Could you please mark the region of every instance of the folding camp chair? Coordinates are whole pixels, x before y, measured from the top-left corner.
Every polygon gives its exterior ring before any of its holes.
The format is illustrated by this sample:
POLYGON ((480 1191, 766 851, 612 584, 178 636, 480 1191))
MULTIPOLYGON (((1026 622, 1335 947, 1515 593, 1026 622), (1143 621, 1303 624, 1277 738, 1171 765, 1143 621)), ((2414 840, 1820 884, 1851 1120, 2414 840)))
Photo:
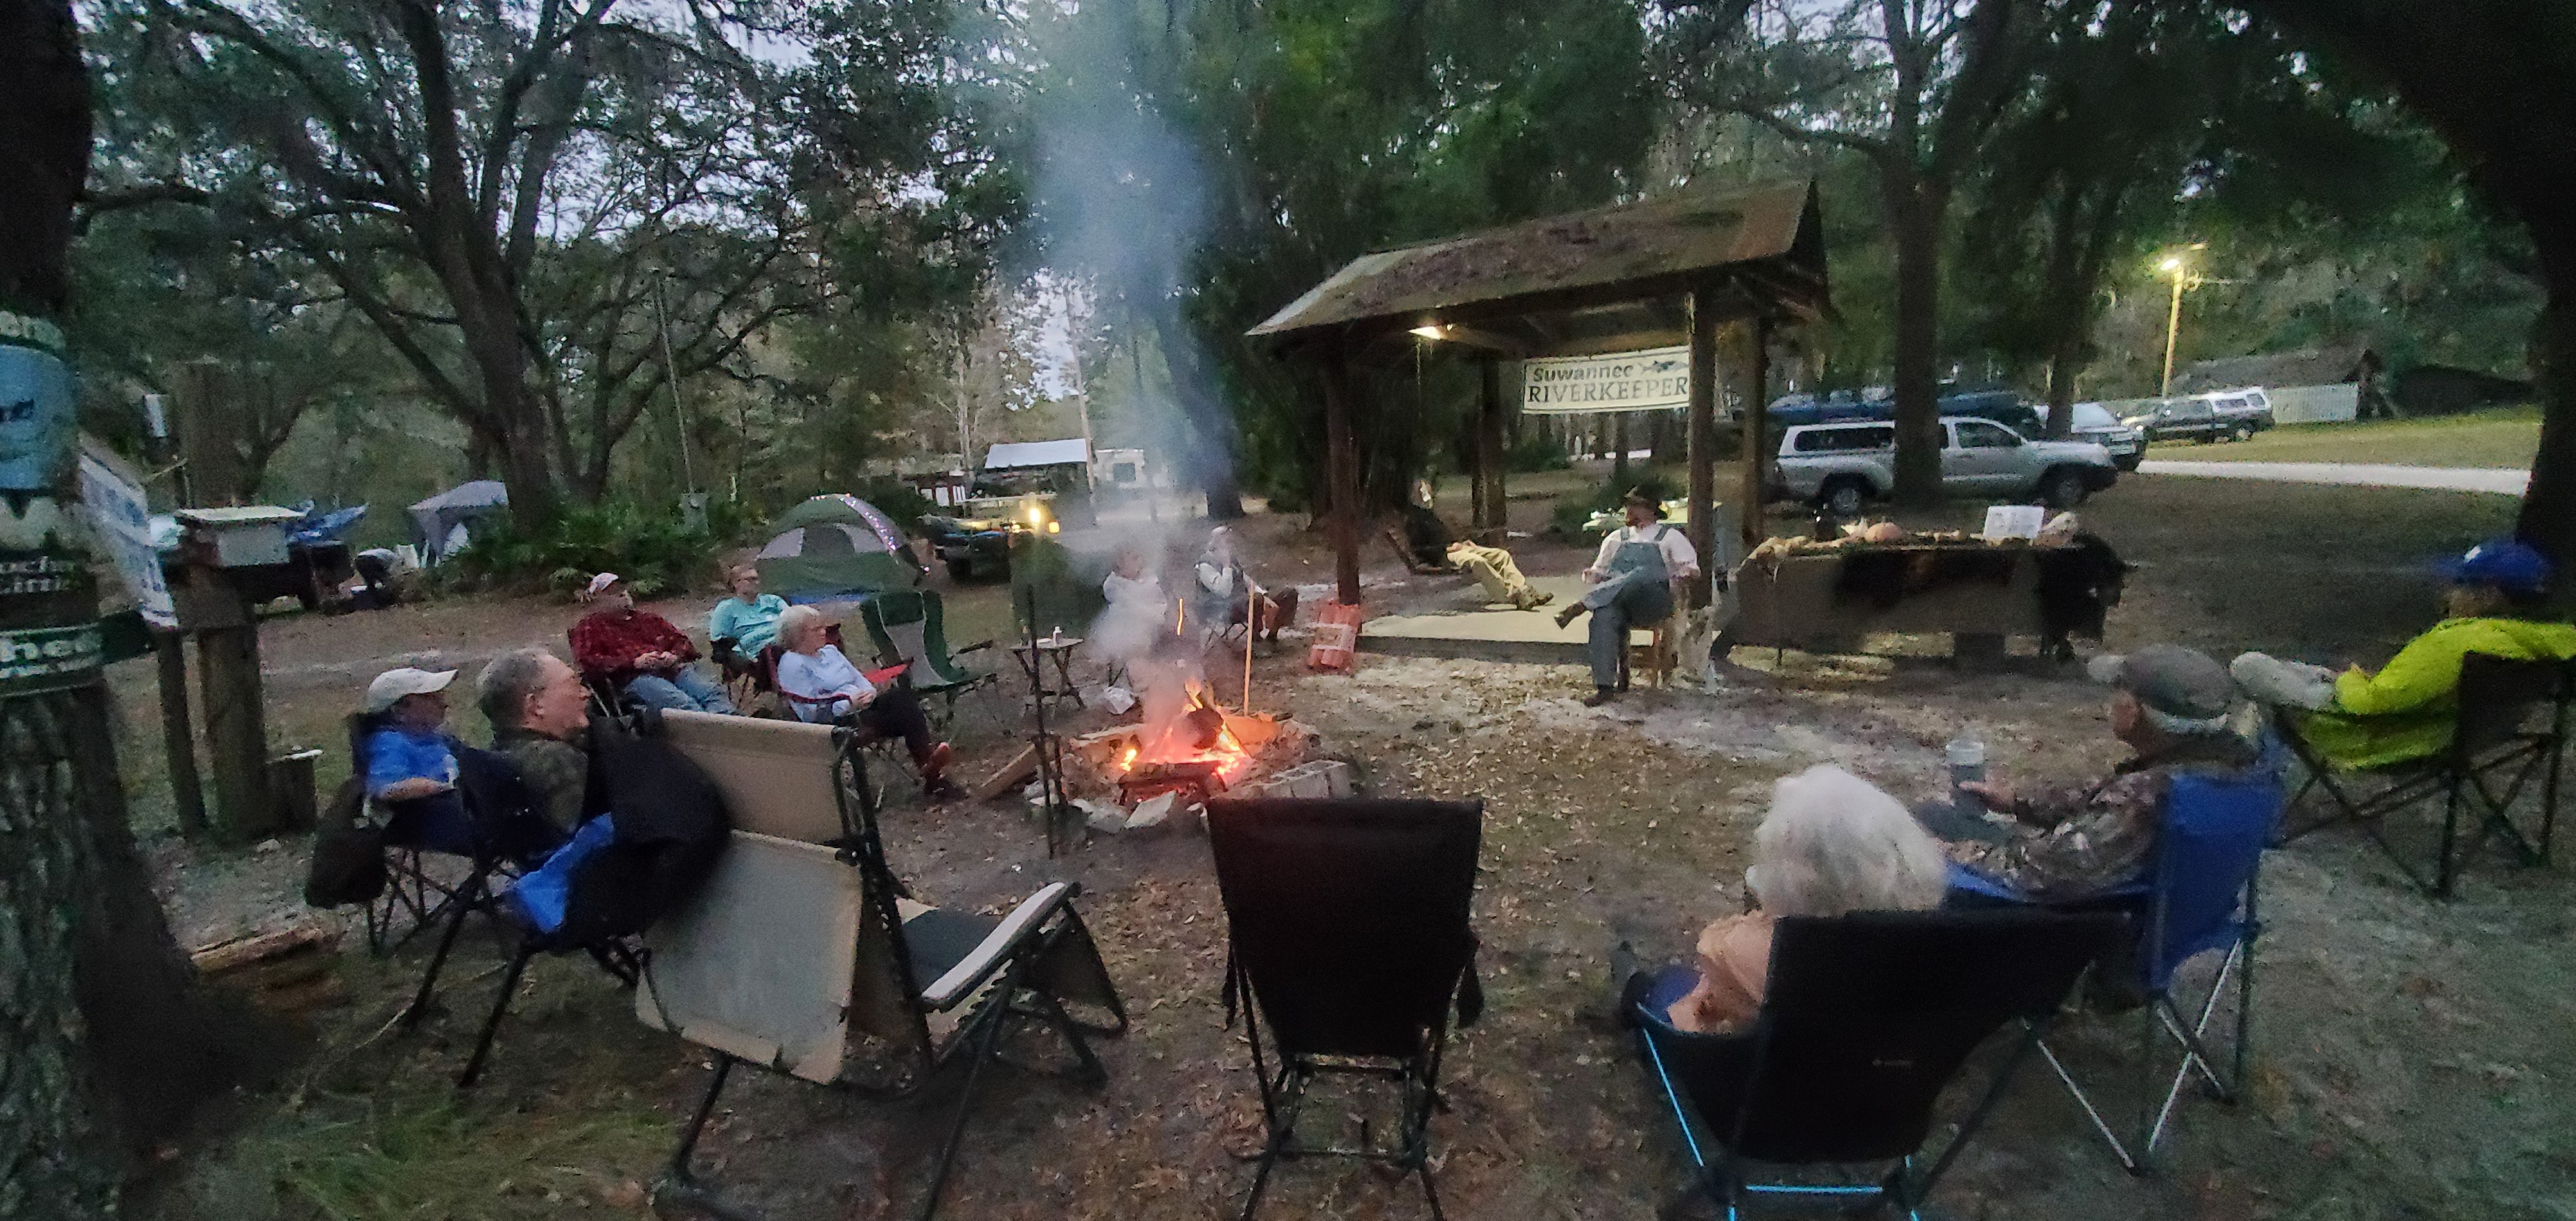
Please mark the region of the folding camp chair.
POLYGON ((1275 1164, 1281 1159, 1317 1155, 1362 1158, 1419 1174, 1434 1218, 1442 1215, 1429 1164, 1428 1123, 1439 1098, 1438 1075, 1453 1008, 1462 1027, 1476 1020, 1483 1003, 1472 968, 1476 944, 1469 923, 1481 829, 1482 803, 1383 800, 1231 799, 1210 802, 1207 825, 1229 927, 1228 1023, 1241 1005, 1268 1134, 1241 1216, 1252 1218, 1275 1164), (1371 1147, 1365 1123, 1357 1146, 1312 1147, 1297 1142, 1296 1126, 1310 1086, 1327 1073, 1382 1079, 1397 1086, 1401 1112, 1393 1144, 1371 1147), (1261 1024, 1266 1019, 1279 1066, 1274 1074, 1264 1063, 1261 1024))
POLYGON ((2087 966, 2120 935, 2121 920, 2111 915, 2001 911, 1860 913, 1834 918, 1788 917, 1775 925, 1763 1005, 1748 1032, 1692 1034, 1671 1026, 1664 1013, 1696 979, 1688 968, 1668 969, 1636 1009, 1641 1054, 1674 1113, 1696 1173, 1683 1198, 1703 1191, 1730 1221, 1750 1197, 1845 1206, 1891 1206, 1910 1218, 1983 1123, 2087 966), (1940 1095, 1972 1052, 2006 1024, 2018 1022, 2021 1033, 1930 1168, 1916 1171, 1940 1095), (1753 1182, 1745 1162, 1807 1166, 1895 1163, 1876 1181, 1833 1183, 1753 1182))
MULTIPOLYGON (((2164 803, 2154 858, 2142 881, 2083 900, 2083 910, 2130 913, 2137 948, 2121 965, 2134 970, 2142 1005, 2137 1033, 2138 1115, 2130 1143, 2126 1143, 2048 1043, 2039 1050, 2128 1171, 2144 1175, 2187 1081, 2197 1072, 2215 1098, 2233 1104, 2244 1082, 2250 1051, 2254 947, 2261 930, 2258 908, 2260 859, 2279 823, 2284 798, 2275 772, 2260 767, 2234 775, 2183 773, 2174 778, 2164 803), (2185 963, 2212 952, 2224 952, 2205 992, 2194 1005, 2182 999, 2176 977, 2185 963), (2233 982, 2235 1009, 2223 1066, 2208 1042, 2210 1026, 2233 982), (2159 1071, 2152 1054, 2160 1033, 2183 1049, 2160 1100, 2154 1093, 2159 1071)), ((1952 884, 1992 900, 2031 902, 1987 878, 1953 868, 1952 884)))
MULTIPOLYGON (((381 958, 399 949, 425 928, 437 925, 460 907, 481 911, 489 901, 492 879, 513 877, 527 860, 541 857, 559 837, 531 808, 507 759, 450 741, 460 765, 459 787, 455 793, 389 803, 367 799, 358 817, 378 832, 383 844, 385 886, 362 910, 370 953, 381 958), (441 867, 441 856, 458 863, 441 867)), ((383 725, 382 717, 356 714, 347 721, 353 774, 361 784, 368 770, 366 738, 383 725)))
MULTIPOLYGON (((456 1085, 462 1090, 476 1084, 529 963, 540 954, 583 953, 624 986, 634 987, 640 970, 632 939, 699 885, 725 844, 724 794, 693 762, 661 741, 660 723, 669 713, 652 718, 653 732, 638 735, 619 723, 595 723, 590 729, 590 771, 583 823, 571 837, 488 906, 516 936, 494 1000, 456 1085), (552 895, 541 902, 528 894, 542 881, 552 895), (554 917, 551 925, 537 914, 542 907, 554 917)), ((461 909, 450 919, 423 985, 398 1021, 406 1028, 417 1026, 431 1008, 438 962, 449 953, 467 914, 461 909)))
POLYGON ((962 1059, 967 1067, 959 1102, 918 1215, 932 1217, 960 1146, 983 1073, 1011 1029, 1035 1022, 1057 1032, 1076 1062, 1074 1076, 1090 1084, 1106 1079, 1085 1035, 1121 1036, 1128 1026, 1124 1006, 1074 905, 1075 883, 1050 883, 997 919, 924 906, 906 897, 884 856, 855 733, 829 726, 673 712, 663 718, 668 741, 715 778, 735 819, 732 844, 701 891, 649 930, 636 1010, 639 1020, 718 1053, 708 1089, 682 1134, 657 1194, 721 1212, 729 1207, 694 1180, 689 1166, 694 1146, 737 1061, 883 1098, 913 1095, 943 1066, 962 1059), (850 1055, 864 1039, 888 1053, 873 1063, 850 1055))
POLYGON ((2299 733, 2296 714, 2275 710, 2273 732, 2303 762, 2308 777, 2288 803, 2294 810, 2311 790, 2323 790, 2334 807, 2327 815, 2282 833, 2283 844, 2326 826, 2347 821, 2360 823, 2389 858, 2430 897, 2450 898, 2458 869, 2491 837, 2502 839, 2522 865, 2547 864, 2560 788, 2562 761, 2576 697, 2576 662, 2512 659, 2472 653, 2464 658, 2456 696, 2456 727, 2450 745, 2439 755, 2341 775, 2299 733), (2433 863, 2429 873, 2388 837, 2387 817, 2439 795, 2444 808, 2433 863), (2541 780, 2537 832, 2527 836, 2508 813, 2535 778, 2541 780), (2376 792, 2360 793, 2353 781, 2357 773, 2385 781, 2376 792), (2459 841, 2463 813, 2476 820, 2475 834, 2464 848, 2459 841))
POLYGON ((861 604, 862 619, 882 666, 909 662, 908 679, 943 737, 948 734, 961 697, 998 684, 997 672, 970 670, 959 663, 958 656, 993 648, 991 639, 951 651, 945 635, 943 602, 936 589, 878 591, 861 604))

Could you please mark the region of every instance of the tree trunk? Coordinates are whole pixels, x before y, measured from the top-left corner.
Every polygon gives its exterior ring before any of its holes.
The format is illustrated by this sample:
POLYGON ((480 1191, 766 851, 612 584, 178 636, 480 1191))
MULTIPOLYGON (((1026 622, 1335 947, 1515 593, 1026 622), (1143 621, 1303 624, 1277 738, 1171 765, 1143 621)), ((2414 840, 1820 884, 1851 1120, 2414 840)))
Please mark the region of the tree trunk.
POLYGON ((2091 318, 2084 299, 2090 295, 2091 284, 2080 277, 2084 269, 2082 213, 2083 191, 2075 184, 2063 184, 2049 211, 2049 243, 2043 279, 2043 317, 2052 331, 2049 346, 2047 411, 2045 417, 2045 435, 2053 440, 2070 436, 2075 378, 2080 369, 2091 318))
POLYGON ((1901 503, 1918 506, 1938 503, 1942 497, 1941 470, 1942 431, 1938 420, 1938 332, 1940 229, 1942 209, 1920 182, 1886 182, 1895 252, 1897 291, 1893 383, 1896 442, 1894 495, 1901 503))
POLYGON ((2535 371, 2544 404, 2540 441, 2517 522, 2517 536, 2550 556, 2559 567, 2561 591, 2576 587, 2576 483, 2576 226, 2556 215, 2546 219, 2527 216, 2548 284, 2548 298, 2537 329, 2539 366, 2535 371))
POLYGON ((1209 518, 1223 522, 1245 516, 1233 460, 1234 425, 1228 406, 1209 389, 1204 359, 1173 304, 1164 302, 1151 309, 1159 347, 1165 357, 1168 375, 1188 424, 1183 442, 1192 471, 1204 494, 1209 518))
MULTIPOLYGON (((225 1073, 224 1050, 215 1044, 212 1010, 173 941, 130 838, 104 683, 94 674, 76 685, 0 696, 0 1101, 0 1216, 87 1218, 112 1214, 127 1151, 169 1130, 225 1073)), ((0 335, 42 352, 58 345, 45 318, 62 314, 68 293, 66 253, 72 204, 87 175, 90 97, 68 0, 0 0, 0 79, 10 82, 12 98, 0 117, 0 233, 0 335)), ((11 554, 13 561, 50 561, 62 575, 51 590, 14 589, 0 599, 0 630, 41 632, 95 621, 95 594, 82 556, 60 548, 11 554)), ((70 504, 70 487, 46 494, 70 504)))

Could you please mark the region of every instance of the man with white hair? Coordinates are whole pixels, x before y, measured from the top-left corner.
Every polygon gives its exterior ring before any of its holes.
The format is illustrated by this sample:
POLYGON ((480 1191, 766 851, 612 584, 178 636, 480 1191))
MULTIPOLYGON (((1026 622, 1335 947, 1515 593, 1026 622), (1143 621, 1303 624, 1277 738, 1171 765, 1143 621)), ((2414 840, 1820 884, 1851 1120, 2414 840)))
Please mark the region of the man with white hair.
POLYGON ((591 578, 585 594, 599 608, 580 620, 568 633, 575 663, 583 674, 607 682, 633 700, 650 707, 731 715, 737 711, 721 685, 689 668, 699 655, 694 643, 665 618, 638 608, 630 585, 616 573, 602 572, 591 578))
POLYGON ((2076 900, 2136 878, 2150 857, 2160 825, 2162 801, 2177 771, 2238 772, 2254 764, 2256 748, 2229 725, 2237 690, 2225 667, 2196 650, 2160 643, 2123 655, 2097 657, 2089 668, 2094 678, 2116 688, 2109 705, 2111 732, 2135 752, 2106 778, 2085 784, 2052 786, 2023 793, 1999 781, 1960 785, 1990 809, 2012 815, 2013 823, 1996 834, 1953 837, 1947 845, 1951 858, 2038 900, 2076 900))

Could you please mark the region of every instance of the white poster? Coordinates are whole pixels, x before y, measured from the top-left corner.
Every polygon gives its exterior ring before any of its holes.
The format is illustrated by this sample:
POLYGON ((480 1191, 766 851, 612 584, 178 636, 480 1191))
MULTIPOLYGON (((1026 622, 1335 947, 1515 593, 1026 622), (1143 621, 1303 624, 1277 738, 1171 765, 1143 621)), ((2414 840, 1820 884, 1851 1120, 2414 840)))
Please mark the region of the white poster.
POLYGON ((138 598, 143 618, 154 627, 174 631, 179 625, 157 552, 152 545, 149 506, 142 489, 119 476, 114 470, 84 452, 79 463, 81 498, 91 517, 99 543, 138 598))
POLYGON ((1668 410, 1688 406, 1688 346, 1673 346, 1593 356, 1531 359, 1524 361, 1524 412, 1544 414, 1668 410))

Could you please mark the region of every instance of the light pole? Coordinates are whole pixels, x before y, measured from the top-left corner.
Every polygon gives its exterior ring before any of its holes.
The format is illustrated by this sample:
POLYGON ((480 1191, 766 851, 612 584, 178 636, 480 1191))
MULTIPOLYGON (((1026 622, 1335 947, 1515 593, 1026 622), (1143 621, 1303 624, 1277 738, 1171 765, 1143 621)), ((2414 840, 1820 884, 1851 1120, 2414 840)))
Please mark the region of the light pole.
POLYGON ((2157 265, 2159 271, 2172 279, 2167 341, 2165 349, 2160 397, 2170 397, 2170 392, 2177 344, 2180 306, 2187 287, 2196 287, 2200 281, 2191 271, 2187 256, 2189 252, 2206 249, 2205 243, 2196 243, 2166 256, 2157 265))

